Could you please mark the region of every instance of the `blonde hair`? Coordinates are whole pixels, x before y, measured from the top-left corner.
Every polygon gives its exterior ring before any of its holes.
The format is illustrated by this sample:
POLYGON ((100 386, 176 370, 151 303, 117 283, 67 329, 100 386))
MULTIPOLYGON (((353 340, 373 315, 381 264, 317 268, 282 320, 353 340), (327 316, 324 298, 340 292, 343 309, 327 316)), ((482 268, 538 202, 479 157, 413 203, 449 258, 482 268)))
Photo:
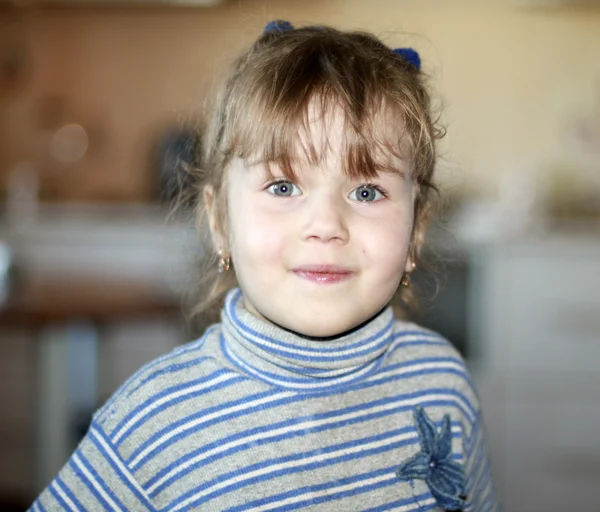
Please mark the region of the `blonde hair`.
MULTIPOLYGON (((354 177, 372 178, 387 166, 383 156, 391 154, 409 159, 412 177, 418 185, 412 239, 409 252, 413 262, 418 262, 419 249, 431 208, 436 151, 435 142, 444 135, 431 116, 430 98, 424 83, 424 76, 415 66, 370 34, 359 32, 345 32, 322 26, 266 32, 234 64, 216 99, 203 136, 203 158, 196 170, 197 217, 200 233, 207 233, 205 206, 202 201, 202 192, 208 185, 213 191, 215 211, 223 234, 227 233, 227 211, 226 196, 228 163, 235 157, 272 164, 277 164, 287 178, 294 179, 294 160, 303 157, 314 163, 321 157, 313 142, 299 148, 299 133, 307 133, 309 105, 315 104, 323 113, 337 107, 343 113, 346 138, 345 172, 354 177), (383 133, 378 128, 383 119, 386 126, 383 133), (398 136, 389 138, 390 130, 398 136)), ((196 297, 192 306, 192 315, 218 310, 225 292, 237 284, 234 272, 216 273, 217 253, 208 245, 196 297)), ((410 288, 400 287, 397 294, 400 304, 412 304, 410 288)))

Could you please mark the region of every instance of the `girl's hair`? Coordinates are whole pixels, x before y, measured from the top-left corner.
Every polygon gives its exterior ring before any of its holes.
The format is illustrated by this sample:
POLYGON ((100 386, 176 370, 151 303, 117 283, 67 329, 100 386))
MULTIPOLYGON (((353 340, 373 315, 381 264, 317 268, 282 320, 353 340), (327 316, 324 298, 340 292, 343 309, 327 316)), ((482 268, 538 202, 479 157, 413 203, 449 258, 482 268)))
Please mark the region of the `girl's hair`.
MULTIPOLYGON (((414 207, 414 226, 409 251, 413 261, 418 263, 419 251, 432 205, 432 192, 437 191, 432 181, 436 158, 435 142, 444 135, 431 114, 430 98, 424 83, 424 76, 415 63, 390 49, 374 36, 360 32, 343 32, 329 27, 315 26, 293 29, 285 23, 280 30, 266 31, 236 62, 218 95, 202 137, 203 151, 202 160, 194 171, 196 177, 197 218, 201 235, 209 233, 202 193, 207 185, 213 189, 217 218, 226 241, 227 237, 227 171, 229 162, 235 157, 278 166, 287 178, 294 179, 294 161, 302 157, 315 164, 323 154, 312 142, 300 142, 311 138, 299 136, 308 132, 308 111, 315 108, 324 114, 338 108, 344 115, 345 147, 345 172, 354 177, 373 178, 390 163, 390 154, 407 160, 418 189, 414 207)), ((208 244, 191 316, 219 311, 224 293, 236 284, 234 272, 217 273, 217 254, 208 244)), ((414 301, 410 288, 400 286, 397 295, 399 303, 410 306, 414 301)))

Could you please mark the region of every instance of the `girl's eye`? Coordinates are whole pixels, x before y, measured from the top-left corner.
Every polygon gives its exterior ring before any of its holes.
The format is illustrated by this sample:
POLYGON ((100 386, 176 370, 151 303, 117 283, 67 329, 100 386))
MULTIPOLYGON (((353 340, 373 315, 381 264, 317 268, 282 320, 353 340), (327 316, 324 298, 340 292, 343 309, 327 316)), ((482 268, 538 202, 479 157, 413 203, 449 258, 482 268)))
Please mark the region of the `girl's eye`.
POLYGON ((295 196, 300 195, 300 189, 296 185, 289 181, 279 181, 268 186, 267 190, 272 194, 276 196, 284 197, 295 196))
POLYGON ((354 189, 350 194, 350 198, 357 201, 362 202, 373 202, 382 199, 384 195, 381 190, 377 187, 372 185, 362 185, 354 189))

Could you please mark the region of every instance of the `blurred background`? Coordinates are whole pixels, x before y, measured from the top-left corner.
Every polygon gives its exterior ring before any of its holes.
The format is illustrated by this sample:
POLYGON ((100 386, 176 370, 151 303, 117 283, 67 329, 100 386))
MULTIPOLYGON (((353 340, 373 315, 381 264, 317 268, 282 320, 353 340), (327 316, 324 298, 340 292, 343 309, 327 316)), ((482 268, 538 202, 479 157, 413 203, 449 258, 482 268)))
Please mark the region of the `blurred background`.
POLYGON ((420 52, 448 133, 442 144, 438 176, 444 199, 442 214, 435 220, 427 250, 437 277, 424 272, 415 279, 426 294, 419 321, 445 334, 461 350, 471 368, 482 397, 496 484, 508 512, 559 510, 598 511, 596 492, 600 475, 600 315, 600 0, 369 0, 129 0, 0 0, 0 510, 24 510, 56 474, 86 429, 91 415, 140 365, 195 337, 202 326, 190 326, 183 318, 181 302, 199 253, 193 224, 179 217, 166 221, 174 183, 183 181, 177 162, 192 161, 198 136, 191 130, 202 117, 204 102, 229 64, 261 31, 266 21, 280 17, 296 24, 326 23, 342 28, 371 30, 391 46, 413 46, 420 52))

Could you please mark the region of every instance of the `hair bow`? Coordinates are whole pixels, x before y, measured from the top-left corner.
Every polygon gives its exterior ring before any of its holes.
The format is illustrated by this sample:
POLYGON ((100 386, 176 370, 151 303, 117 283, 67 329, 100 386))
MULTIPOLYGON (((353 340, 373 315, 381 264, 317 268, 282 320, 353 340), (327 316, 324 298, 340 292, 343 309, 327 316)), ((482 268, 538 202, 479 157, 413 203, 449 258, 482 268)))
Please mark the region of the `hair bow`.
POLYGON ((393 52, 400 56, 415 67, 419 72, 421 68, 421 60, 419 55, 417 51, 411 48, 398 48, 393 50, 393 52))
POLYGON ((277 32, 286 32, 290 31, 294 29, 293 25, 289 22, 284 20, 275 20, 268 22, 264 29, 264 33, 277 32))

